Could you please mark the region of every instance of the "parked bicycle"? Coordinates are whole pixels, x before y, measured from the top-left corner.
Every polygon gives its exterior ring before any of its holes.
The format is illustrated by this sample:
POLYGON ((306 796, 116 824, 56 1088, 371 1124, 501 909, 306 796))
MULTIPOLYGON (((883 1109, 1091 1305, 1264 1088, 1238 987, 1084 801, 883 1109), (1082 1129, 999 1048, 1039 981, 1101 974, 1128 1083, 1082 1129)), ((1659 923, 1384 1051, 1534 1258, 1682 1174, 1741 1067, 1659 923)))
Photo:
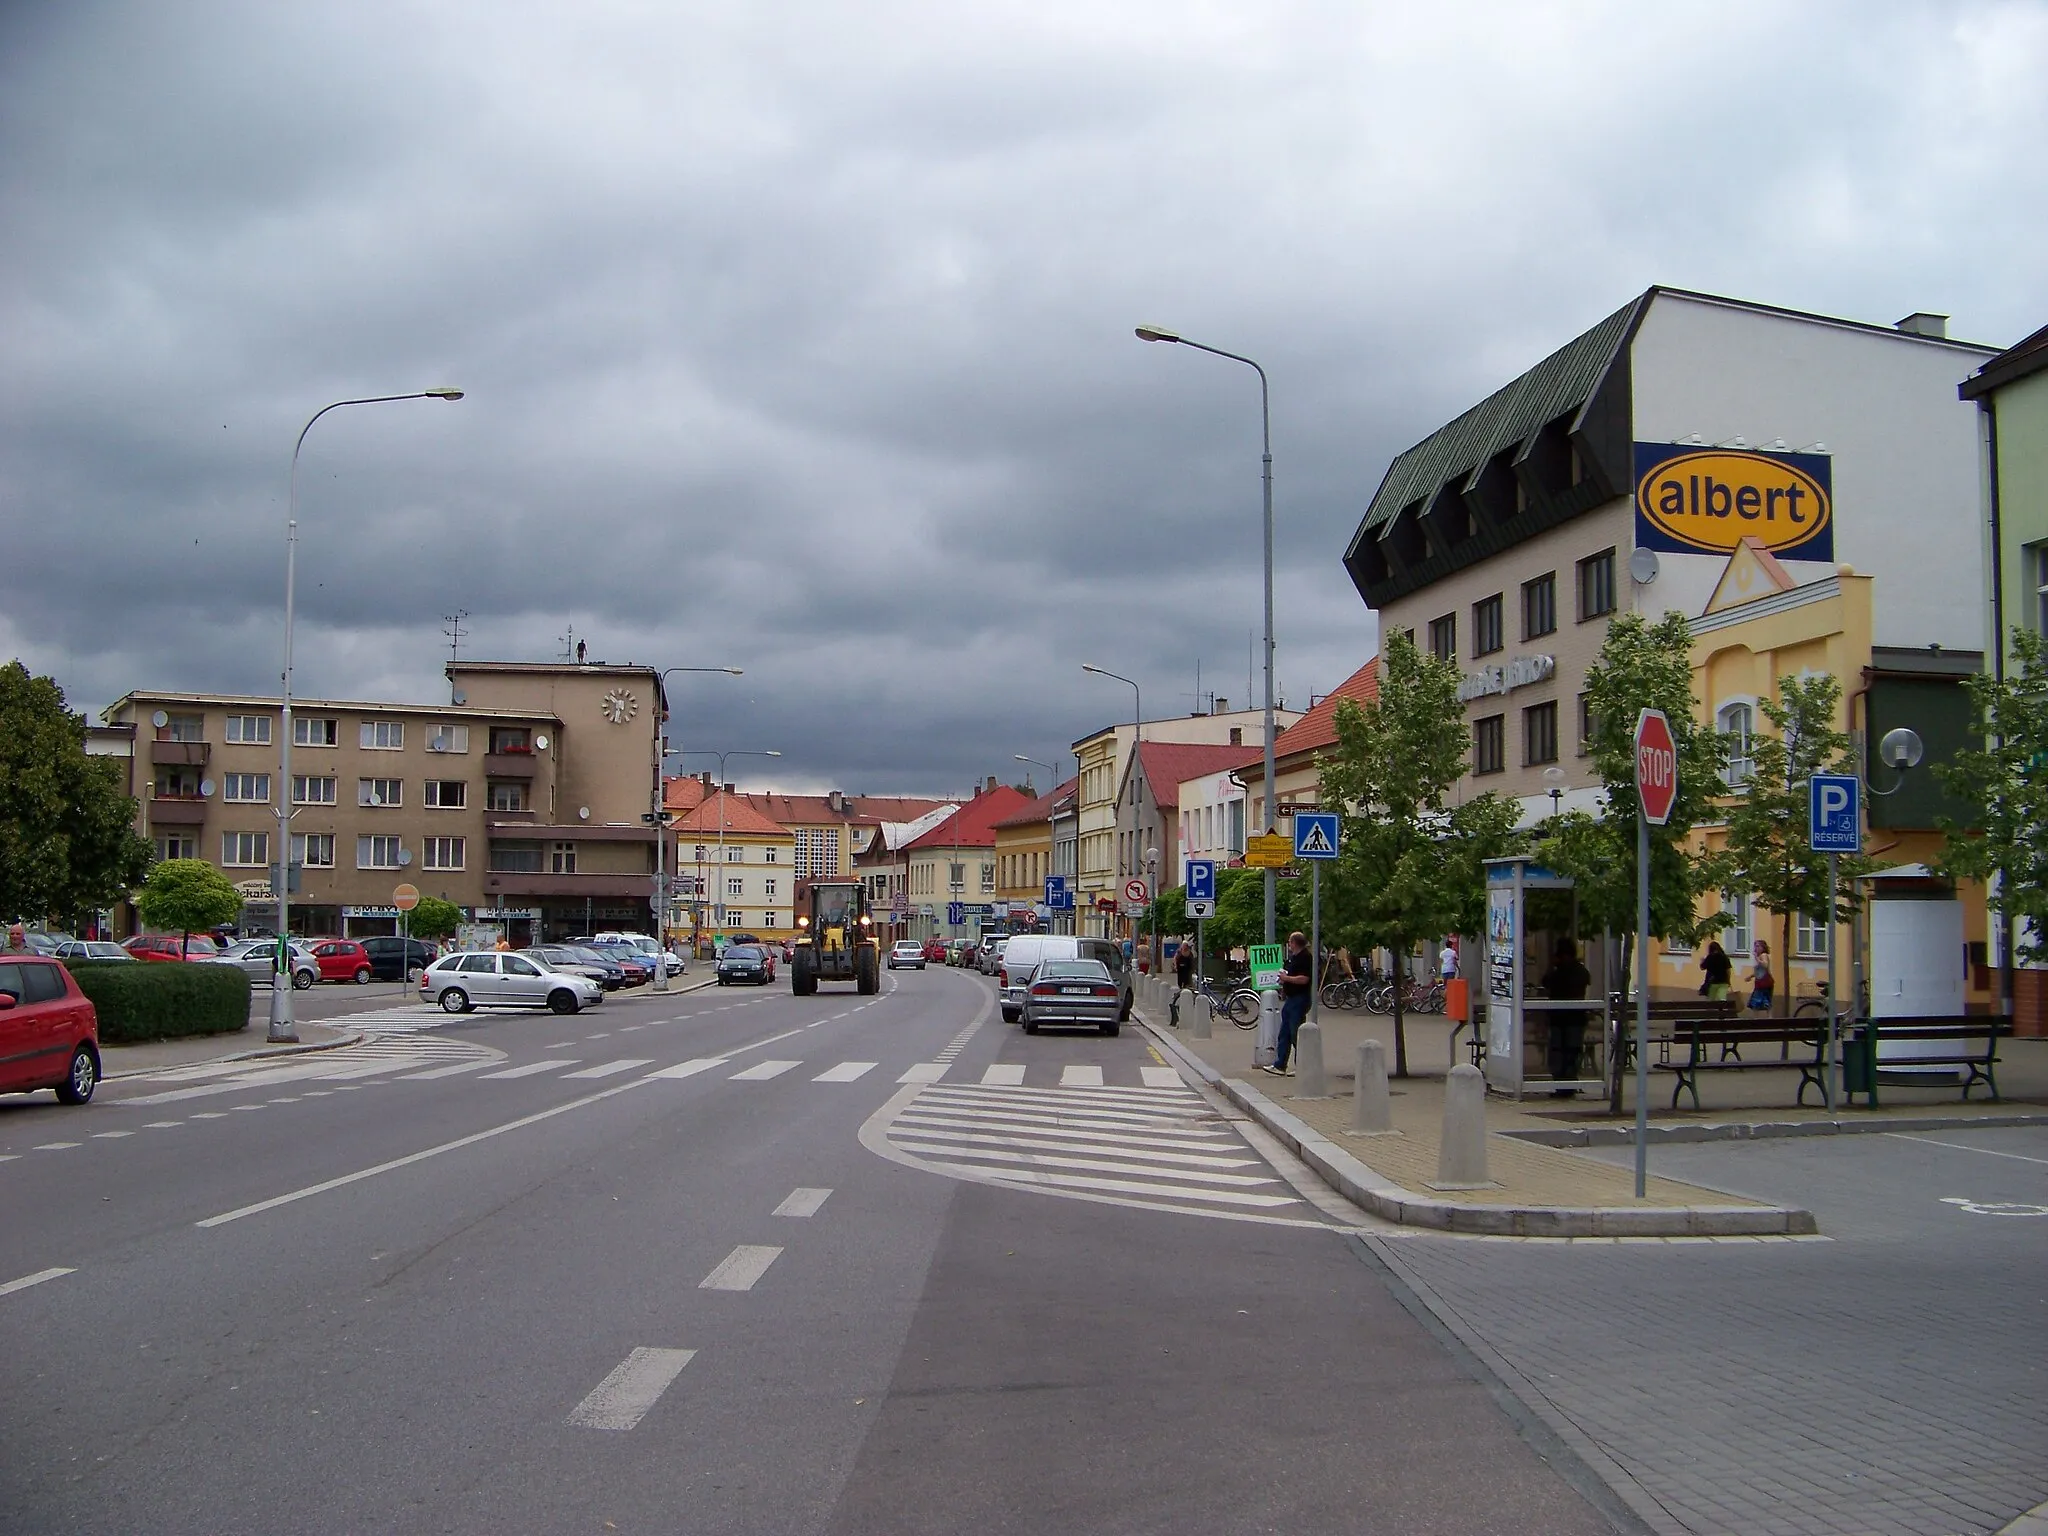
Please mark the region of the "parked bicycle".
MULTIPOLYGON (((1442 1013, 1446 990, 1441 979, 1418 978, 1409 978, 1402 995, 1404 1013, 1442 1013)), ((1365 990, 1364 1005, 1370 1012, 1389 1016, 1394 1010, 1395 987, 1391 982, 1365 990)))
MULTIPOLYGON (((1205 976, 1194 991, 1197 1000, 1210 1009, 1212 1018, 1219 1014, 1228 1017, 1239 1029, 1250 1030, 1258 1025, 1262 1006, 1259 993, 1247 985, 1237 984, 1221 986, 1205 976)), ((1170 1021, 1178 1028, 1180 993, 1176 993, 1170 1006, 1170 1021)))

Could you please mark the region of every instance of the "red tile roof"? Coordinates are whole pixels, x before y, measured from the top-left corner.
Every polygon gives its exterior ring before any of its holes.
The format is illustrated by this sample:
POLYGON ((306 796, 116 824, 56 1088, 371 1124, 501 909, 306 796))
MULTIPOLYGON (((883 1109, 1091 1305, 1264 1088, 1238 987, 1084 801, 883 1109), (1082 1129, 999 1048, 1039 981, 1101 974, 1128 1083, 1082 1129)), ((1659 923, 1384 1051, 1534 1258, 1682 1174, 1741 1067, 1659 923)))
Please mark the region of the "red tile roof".
POLYGON ((1279 734, 1275 742, 1276 761, 1327 748, 1336 742, 1335 716, 1338 704, 1348 699, 1359 704, 1378 699, 1378 660, 1376 656, 1320 700, 1296 723, 1279 734))
POLYGON ((1235 769, 1247 763, 1261 761, 1261 748, 1246 746, 1144 742, 1138 747, 1138 761, 1149 785, 1154 801, 1162 807, 1177 808, 1178 787, 1181 782, 1235 769))
POLYGON ((727 834, 740 833, 759 835, 788 835, 788 829, 764 815, 747 802, 749 798, 738 794, 726 795, 721 791, 710 794, 703 802, 674 824, 676 831, 714 837, 722 827, 727 834))
POLYGON ((969 847, 994 847, 994 824, 1015 815, 1034 802, 1021 791, 1011 786, 1001 785, 977 796, 936 827, 906 845, 905 852, 920 848, 969 847))
POLYGON ((1028 825, 1048 821, 1058 804, 1072 796, 1078 783, 1077 778, 1070 778, 1049 792, 1031 801, 1021 810, 994 823, 996 829, 1028 825))
POLYGON ((709 791, 701 779, 693 775, 667 778, 664 782, 664 807, 671 812, 688 812, 702 803, 709 791))
POLYGON ((784 825, 817 825, 835 822, 877 823, 887 821, 909 821, 950 802, 940 799, 900 796, 843 796, 840 810, 833 810, 829 796, 756 793, 746 797, 762 812, 784 825))

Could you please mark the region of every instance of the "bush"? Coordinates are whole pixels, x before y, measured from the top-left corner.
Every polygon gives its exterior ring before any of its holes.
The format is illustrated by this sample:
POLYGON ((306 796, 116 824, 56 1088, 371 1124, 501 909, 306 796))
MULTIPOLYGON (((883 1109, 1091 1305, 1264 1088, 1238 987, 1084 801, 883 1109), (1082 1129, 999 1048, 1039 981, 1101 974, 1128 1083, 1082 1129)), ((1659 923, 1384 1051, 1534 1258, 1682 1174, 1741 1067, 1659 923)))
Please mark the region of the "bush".
POLYGON ((238 966, 196 963, 76 962, 69 966, 80 987, 96 1008, 101 1043, 118 1044, 165 1038, 236 1032, 248 1026, 252 982, 238 966))

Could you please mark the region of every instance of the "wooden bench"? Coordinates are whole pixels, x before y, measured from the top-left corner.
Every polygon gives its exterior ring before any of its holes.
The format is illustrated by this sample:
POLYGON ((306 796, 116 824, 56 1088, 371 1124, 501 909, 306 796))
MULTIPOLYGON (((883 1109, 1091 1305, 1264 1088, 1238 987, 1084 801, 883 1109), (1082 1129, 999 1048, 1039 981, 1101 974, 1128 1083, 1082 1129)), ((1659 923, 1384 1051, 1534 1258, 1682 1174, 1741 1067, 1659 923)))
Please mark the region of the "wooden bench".
POLYGON ((1778 1019, 1760 1015, 1745 1018, 1698 1016, 1673 1020, 1671 1045, 1685 1045, 1685 1060, 1666 1059, 1655 1064, 1654 1070, 1673 1073, 1676 1080, 1670 1106, 1677 1109, 1681 1095, 1690 1092, 1697 1111, 1701 1106, 1697 1084, 1700 1073, 1716 1071, 1782 1070, 1795 1065, 1801 1074, 1797 1103, 1803 1106, 1805 1093, 1812 1087, 1826 1096, 1826 1033, 1823 1021, 1778 1019), (1741 1046, 1782 1042, 1784 1051, 1779 1059, 1742 1059, 1741 1046), (1812 1051, 1810 1060, 1792 1060, 1789 1047, 1794 1040, 1812 1051), (1719 1057, 1709 1060, 1708 1051, 1718 1046, 1719 1057))
MULTIPOLYGON (((1648 1007, 1648 1039, 1660 1048, 1660 1057, 1667 1061, 1676 1026, 1696 1020, 1724 1022, 1734 1019, 1737 1010, 1733 1000, 1690 999, 1682 1001, 1651 1001, 1648 1007)), ((1636 1007, 1632 995, 1617 993, 1609 997, 1618 1037, 1617 1056, 1624 1071, 1633 1064, 1636 1007)))
POLYGON ((1884 1040, 1934 1042, 1953 1047, 1937 1054, 1898 1058, 1887 1064, 1879 1055, 1863 1089, 1851 1088, 1845 1096, 1852 1102, 1857 1092, 1863 1092, 1869 1107, 1878 1106, 1877 1078, 1886 1070, 1900 1071, 1925 1066, 1961 1067, 1967 1070, 1962 1086, 1962 1100, 1968 1101, 1974 1087, 1981 1082, 1988 1088, 1992 1102, 2001 1100, 1995 1077, 1998 1039, 2012 1034, 2011 1019, 2003 1014, 1963 1016, 1891 1017, 1865 1021, 1861 1028, 1867 1048, 1875 1052, 1884 1040))

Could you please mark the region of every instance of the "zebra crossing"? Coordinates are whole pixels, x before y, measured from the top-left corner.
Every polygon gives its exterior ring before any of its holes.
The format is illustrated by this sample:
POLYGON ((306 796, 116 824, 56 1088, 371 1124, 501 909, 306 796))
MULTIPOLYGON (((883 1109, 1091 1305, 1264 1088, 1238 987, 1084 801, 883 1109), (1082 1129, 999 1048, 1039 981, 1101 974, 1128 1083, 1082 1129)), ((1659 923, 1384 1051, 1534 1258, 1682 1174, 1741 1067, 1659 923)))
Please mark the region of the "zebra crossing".
POLYGON ((505 1058, 501 1051, 473 1042, 408 1031, 374 1035, 346 1049, 305 1053, 266 1061, 208 1063, 175 1068, 122 1080, 119 1103, 142 1106, 173 1103, 276 1085, 320 1081, 343 1082, 400 1074, 430 1079, 475 1071, 505 1058), (169 1084, 155 1092, 131 1096, 124 1089, 135 1084, 169 1084))

